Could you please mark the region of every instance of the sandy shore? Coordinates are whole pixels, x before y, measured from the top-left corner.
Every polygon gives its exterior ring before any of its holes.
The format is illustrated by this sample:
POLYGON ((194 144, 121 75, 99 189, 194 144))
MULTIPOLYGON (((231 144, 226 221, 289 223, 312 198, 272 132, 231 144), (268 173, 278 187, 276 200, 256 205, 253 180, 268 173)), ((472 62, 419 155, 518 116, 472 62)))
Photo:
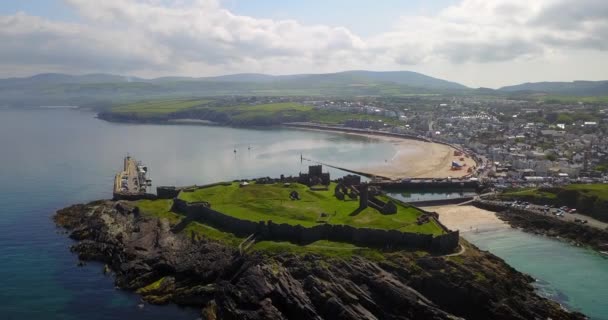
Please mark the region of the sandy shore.
POLYGON ((387 177, 392 179, 415 178, 432 178, 461 177, 467 175, 467 169, 476 165, 473 159, 464 157, 464 161, 460 161, 461 157, 452 155, 455 149, 449 146, 437 143, 433 143, 416 140, 404 139, 392 137, 372 135, 364 135, 370 138, 390 142, 396 150, 396 154, 384 164, 366 168, 358 168, 357 170, 363 172, 379 176, 387 177), (456 161, 460 164, 466 164, 462 170, 451 170, 452 161, 456 161))
POLYGON ((306 127, 295 127, 301 130, 308 130, 337 133, 349 135, 363 136, 369 138, 391 143, 397 151, 391 159, 386 159, 386 163, 379 165, 370 167, 358 168, 347 168, 371 175, 384 177, 395 180, 400 180, 406 178, 444 178, 451 177, 455 178, 466 176, 468 168, 476 166, 475 161, 471 158, 452 155, 455 149, 447 145, 411 139, 363 133, 345 132, 338 129, 308 128, 306 127), (464 166, 462 170, 451 170, 452 160, 464 166))
POLYGON ((439 219, 444 225, 453 230, 460 230, 461 233, 472 232, 479 232, 510 228, 508 224, 498 218, 494 212, 489 211, 477 208, 473 206, 464 206, 449 205, 445 206, 423 207, 424 210, 436 212, 439 214, 439 219))

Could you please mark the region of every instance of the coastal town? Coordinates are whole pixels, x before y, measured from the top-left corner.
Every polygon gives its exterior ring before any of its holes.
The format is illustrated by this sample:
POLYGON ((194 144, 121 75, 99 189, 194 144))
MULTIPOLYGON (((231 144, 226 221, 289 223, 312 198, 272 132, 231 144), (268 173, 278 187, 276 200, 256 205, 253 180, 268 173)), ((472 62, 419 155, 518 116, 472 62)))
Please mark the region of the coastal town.
MULTIPOLYGON (((448 144, 479 157, 482 163, 473 176, 500 189, 516 187, 549 186, 577 183, 608 183, 608 105, 588 104, 583 102, 561 103, 542 103, 522 100, 474 97, 434 97, 358 99, 314 100, 302 102, 323 111, 341 112, 352 115, 352 119, 330 125, 315 123, 330 128, 349 129, 372 133, 407 137, 448 144)), ((267 103, 263 98, 253 103, 267 103)))

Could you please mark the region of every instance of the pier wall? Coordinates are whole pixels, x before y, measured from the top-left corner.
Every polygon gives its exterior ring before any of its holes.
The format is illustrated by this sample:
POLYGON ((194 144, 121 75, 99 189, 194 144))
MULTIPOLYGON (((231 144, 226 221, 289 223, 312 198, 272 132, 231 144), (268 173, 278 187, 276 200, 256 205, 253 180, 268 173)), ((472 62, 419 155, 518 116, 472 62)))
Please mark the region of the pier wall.
POLYGON ((456 190, 476 190, 480 187, 480 183, 477 181, 440 181, 430 182, 415 180, 407 182, 384 182, 370 183, 370 185, 381 187, 384 190, 410 190, 433 189, 456 190))
POLYGON ((123 200, 129 201, 146 200, 154 200, 158 199, 157 195, 148 193, 136 193, 138 194, 126 193, 114 192, 113 195, 113 199, 114 201, 123 200))
POLYGON ((473 197, 461 197, 457 198, 451 198, 432 200, 425 200, 419 201, 405 202, 407 203, 414 206, 418 207, 423 206, 438 206, 443 205, 458 204, 472 200, 473 200, 473 197))
POLYGON ((351 226, 324 224, 311 227, 304 227, 299 225, 279 224, 269 221, 255 222, 236 218, 211 209, 207 203, 189 203, 176 197, 174 201, 173 210, 186 215, 188 219, 205 223, 240 236, 247 236, 254 233, 267 240, 286 241, 301 244, 308 244, 320 240, 325 240, 350 243, 363 246, 387 248, 400 247, 429 250, 442 253, 453 252, 458 245, 459 237, 459 231, 449 231, 445 234, 437 236, 426 234, 411 233, 392 230, 386 230, 366 228, 356 228, 351 226))

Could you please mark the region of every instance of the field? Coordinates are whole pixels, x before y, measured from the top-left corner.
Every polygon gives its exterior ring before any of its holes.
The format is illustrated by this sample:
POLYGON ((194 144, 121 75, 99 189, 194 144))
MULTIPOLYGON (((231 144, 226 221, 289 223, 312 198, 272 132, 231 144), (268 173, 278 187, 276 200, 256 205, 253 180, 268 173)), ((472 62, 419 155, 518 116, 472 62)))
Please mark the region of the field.
POLYGON ((568 96, 553 95, 549 95, 538 99, 547 103, 575 103, 580 102, 594 104, 604 104, 608 103, 608 96, 568 96))
POLYGON ((416 224, 417 217, 423 213, 416 208, 398 205, 398 213, 390 215, 383 215, 374 209, 367 208, 359 212, 358 208, 359 204, 358 200, 352 200, 340 201, 333 196, 334 184, 326 191, 312 191, 306 186, 295 183, 286 188, 281 184, 264 185, 253 184, 240 188, 236 182, 228 186, 216 186, 197 190, 193 192, 181 192, 180 198, 189 202, 204 201, 211 203, 213 209, 238 218, 254 221, 264 221, 271 220, 276 223, 284 223, 309 227, 316 225, 325 221, 330 224, 340 224, 352 226, 433 234, 442 234, 442 229, 433 222, 421 225, 416 224), (290 200, 289 195, 291 191, 298 191, 301 200, 290 200), (321 217, 322 213, 328 217, 321 217))
POLYGON ((212 100, 194 100, 184 99, 182 100, 163 100, 147 101, 130 104, 116 106, 111 109, 112 112, 119 113, 133 113, 141 115, 145 115, 147 114, 152 115, 169 114, 174 112, 181 111, 206 104, 212 100))
POLYGON ((179 222, 182 218, 182 216, 170 211, 172 204, 172 200, 166 200, 162 199, 160 200, 143 200, 137 201, 137 205, 140 209, 141 213, 145 215, 168 219, 171 223, 175 223, 179 222))
POLYGON ((502 194, 504 197, 523 198, 556 199, 556 194, 551 192, 542 191, 537 188, 526 188, 524 189, 519 189, 508 191, 502 194))
POLYGON ((396 124, 399 120, 376 115, 356 114, 332 111, 317 110, 310 106, 292 102, 245 105, 221 105, 210 100, 179 99, 181 100, 164 100, 146 101, 135 103, 115 106, 109 112, 102 114, 102 118, 108 120, 131 121, 164 121, 172 119, 185 118, 205 120, 226 125, 245 126, 269 126, 292 122, 315 122, 329 124, 339 124, 351 119, 380 120, 386 123, 396 124))

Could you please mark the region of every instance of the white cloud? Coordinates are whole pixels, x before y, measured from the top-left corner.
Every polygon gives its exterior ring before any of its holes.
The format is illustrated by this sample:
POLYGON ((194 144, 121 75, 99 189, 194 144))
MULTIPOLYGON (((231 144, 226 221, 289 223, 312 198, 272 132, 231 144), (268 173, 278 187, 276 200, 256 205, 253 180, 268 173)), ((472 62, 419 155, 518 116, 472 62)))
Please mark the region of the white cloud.
MULTIPOLYGON (((204 75, 237 72, 293 73, 298 72, 323 72, 350 69, 393 69, 436 70, 434 75, 444 75, 436 66, 444 66, 446 70, 506 65, 555 64, 554 56, 573 56, 566 64, 565 78, 575 76, 575 65, 606 62, 574 60, 584 55, 606 57, 608 30, 608 2, 601 0, 582 0, 575 2, 563 0, 496 0, 466 0, 432 15, 403 16, 394 29, 371 37, 363 38, 345 28, 320 25, 305 25, 293 20, 272 20, 236 15, 221 7, 221 2, 210 0, 197 1, 193 4, 174 3, 169 6, 166 1, 108 0, 100 1, 66 0, 82 17, 81 22, 71 23, 50 20, 21 13, 10 16, 0 16, 0 71, 8 76, 18 72, 20 64, 27 73, 39 66, 42 73, 50 70, 76 73, 105 72, 150 76, 167 75, 204 75)), ((447 74, 448 79, 476 85, 498 85, 501 80, 488 84, 478 81, 460 80, 458 74, 447 74)), ((520 82, 533 77, 529 74, 522 74, 520 82)))

